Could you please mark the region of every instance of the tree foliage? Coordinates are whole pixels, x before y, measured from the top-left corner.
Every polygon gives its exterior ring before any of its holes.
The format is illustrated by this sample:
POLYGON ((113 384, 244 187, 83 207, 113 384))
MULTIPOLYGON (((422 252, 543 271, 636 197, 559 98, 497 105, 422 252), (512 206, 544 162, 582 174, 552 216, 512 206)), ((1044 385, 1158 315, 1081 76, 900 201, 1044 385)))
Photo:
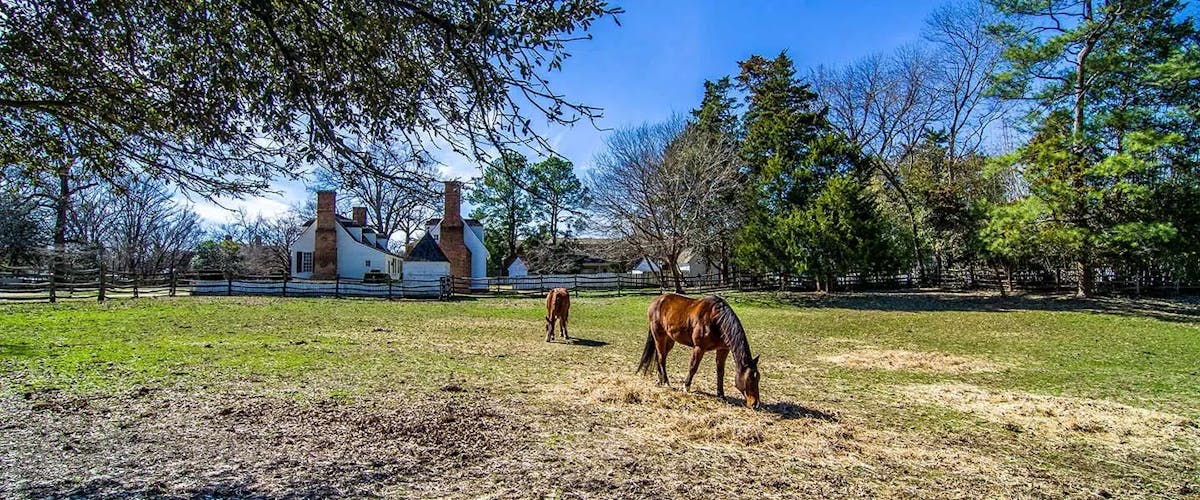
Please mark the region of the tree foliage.
POLYGON ((260 2, 151 0, 56 2, 17 0, 0 5, 0 145, 6 161, 45 171, 66 155, 100 178, 113 179, 132 175, 175 183, 205 195, 259 192, 274 175, 294 175, 299 162, 334 157, 360 171, 372 168, 359 160, 355 143, 406 143, 418 152, 434 144, 479 157, 490 147, 547 146, 530 125, 533 116, 560 124, 599 117, 599 109, 568 100, 549 86, 547 74, 560 68, 573 41, 584 39, 593 23, 621 12, 602 0, 567 0, 548 2, 464 2, 425 0, 316 2, 305 0, 276 0, 260 2))
POLYGON ((533 218, 540 227, 538 232, 547 233, 552 246, 558 246, 560 236, 567 237, 583 229, 586 220, 583 216, 591 203, 590 191, 575 174, 573 163, 557 155, 529 165, 529 192, 533 207, 533 218))
POLYGON ((1186 141, 1171 128, 1183 103, 1160 91, 1158 69, 1168 65, 1185 49, 1196 46, 1197 34, 1190 18, 1180 18, 1182 4, 1173 0, 1083 1, 1038 3, 1010 0, 996 0, 994 5, 1008 17, 991 29, 1007 39, 1002 70, 996 75, 997 89, 1008 97, 1032 99, 1040 105, 1033 117, 1039 123, 1037 132, 1011 160, 1024 167, 1034 201, 1022 202, 1045 210, 1036 218, 1050 222, 1044 226, 1063 235, 1065 256, 1075 262, 1079 295, 1091 294, 1095 261, 1120 261, 1145 266, 1167 249, 1177 233, 1172 214, 1162 213, 1151 202, 1156 191, 1177 176, 1169 154, 1186 141))

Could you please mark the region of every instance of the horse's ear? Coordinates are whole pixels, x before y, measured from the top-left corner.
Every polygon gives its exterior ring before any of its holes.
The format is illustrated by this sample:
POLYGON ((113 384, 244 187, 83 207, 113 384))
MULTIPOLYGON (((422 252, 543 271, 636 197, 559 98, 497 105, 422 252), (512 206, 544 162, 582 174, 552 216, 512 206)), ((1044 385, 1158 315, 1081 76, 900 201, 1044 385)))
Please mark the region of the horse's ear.
POLYGON ((761 355, 757 356, 755 356, 752 361, 752 364, 756 369, 761 355))

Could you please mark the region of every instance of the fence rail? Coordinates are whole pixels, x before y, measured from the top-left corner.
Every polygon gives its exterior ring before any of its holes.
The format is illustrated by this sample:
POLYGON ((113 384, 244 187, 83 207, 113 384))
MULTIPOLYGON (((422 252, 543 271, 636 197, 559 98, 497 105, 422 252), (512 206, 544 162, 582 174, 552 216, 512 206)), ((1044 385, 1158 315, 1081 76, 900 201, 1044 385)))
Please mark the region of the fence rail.
MULTIPOLYGON (((388 299, 444 299, 454 296, 503 296, 540 295, 556 287, 573 291, 606 292, 618 295, 670 291, 676 289, 674 281, 651 273, 615 273, 535 275, 519 277, 461 278, 435 277, 375 283, 344 279, 325 281, 286 279, 280 276, 244 276, 232 278, 210 273, 168 273, 148 275, 103 272, 93 269, 62 273, 0 272, 0 301, 19 302, 55 302, 61 300, 155 297, 188 295, 203 296, 354 297, 388 299)), ((1024 291, 1049 293, 1074 291, 1076 275, 1068 271, 1021 271, 1008 274, 997 268, 950 269, 924 279, 910 274, 890 275, 846 275, 820 281, 831 284, 835 291, 859 291, 916 289, 1024 291)), ((729 291, 817 291, 818 280, 811 276, 739 273, 727 276, 713 274, 682 277, 682 288, 686 293, 699 294, 729 291)), ((1200 294, 1200 283, 1185 282, 1161 275, 1128 276, 1098 269, 1095 283, 1097 293, 1136 294, 1200 294)))

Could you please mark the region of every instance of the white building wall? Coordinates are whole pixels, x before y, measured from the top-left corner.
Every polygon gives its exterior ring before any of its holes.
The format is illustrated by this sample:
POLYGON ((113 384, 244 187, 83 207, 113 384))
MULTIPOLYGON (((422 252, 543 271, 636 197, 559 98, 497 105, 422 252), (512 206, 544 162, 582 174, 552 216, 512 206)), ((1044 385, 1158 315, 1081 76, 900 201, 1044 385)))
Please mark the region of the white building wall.
POLYGON ((481 236, 482 232, 482 227, 477 234, 474 227, 470 230, 464 231, 464 238, 466 245, 471 252, 472 260, 471 266, 472 288, 487 288, 487 263, 489 254, 484 244, 481 236))
POLYGON ((300 235, 295 243, 289 249, 289 254, 292 261, 291 277, 299 279, 311 279, 312 273, 308 272, 299 273, 295 271, 297 265, 295 258, 297 252, 313 252, 315 247, 315 222, 307 227, 300 235))

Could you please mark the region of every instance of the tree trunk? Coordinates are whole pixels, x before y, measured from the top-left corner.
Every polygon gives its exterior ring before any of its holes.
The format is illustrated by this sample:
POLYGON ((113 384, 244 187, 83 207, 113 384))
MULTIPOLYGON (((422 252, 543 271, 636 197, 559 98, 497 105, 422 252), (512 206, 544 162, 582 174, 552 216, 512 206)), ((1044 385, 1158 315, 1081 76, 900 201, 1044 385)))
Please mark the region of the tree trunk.
POLYGON ((552 242, 552 246, 556 247, 558 243, 558 226, 559 210, 555 207, 551 207, 551 214, 550 227, 552 242))
POLYGON ((68 169, 64 168, 59 173, 59 190, 58 197, 55 201, 55 224, 53 234, 53 247, 54 252, 52 269, 58 280, 66 272, 65 252, 67 219, 69 214, 70 198, 69 173, 68 169))
MULTIPOLYGON (((1082 138, 1085 97, 1086 77, 1085 64, 1097 41, 1089 35, 1085 40, 1076 58, 1077 71, 1075 76, 1074 91, 1072 138, 1078 145, 1082 138)), ((1093 21, 1092 0, 1085 0, 1082 5, 1084 21, 1093 21)))
POLYGON ((676 253, 669 255, 669 260, 662 265, 669 266, 671 271, 671 275, 673 279, 676 293, 684 294, 682 274, 679 272, 678 261, 679 254, 677 251, 676 253))
POLYGON ((1080 257, 1076 262, 1076 266, 1078 274, 1077 290, 1076 295, 1081 298, 1085 298, 1091 296, 1093 291, 1093 284, 1094 278, 1090 263, 1086 257, 1080 257))

